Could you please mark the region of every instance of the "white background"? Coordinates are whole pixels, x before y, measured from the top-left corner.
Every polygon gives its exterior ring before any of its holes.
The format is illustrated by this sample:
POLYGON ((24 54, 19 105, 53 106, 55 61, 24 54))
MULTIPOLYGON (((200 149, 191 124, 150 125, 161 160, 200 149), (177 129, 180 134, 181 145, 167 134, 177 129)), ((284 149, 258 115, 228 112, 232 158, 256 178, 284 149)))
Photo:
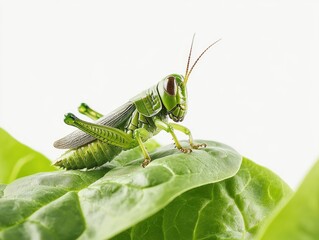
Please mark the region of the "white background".
MULTIPOLYGON (((240 153, 273 170, 295 188, 319 155, 319 13, 319 1, 280 1, 276 0, 254 1, 82 1, 50 1, 36 0, 20 1, 12 0, 1 2, 0 58, 1 62, 0 97, 0 125, 20 141, 43 153, 53 160, 62 152, 52 147, 53 141, 74 129, 62 123, 65 112, 75 112, 79 103, 85 102, 103 113, 107 113, 145 89, 155 84, 167 74, 176 72, 184 74, 187 56, 192 36, 196 32, 193 57, 198 56, 203 49, 215 40, 223 39, 207 53, 195 69, 188 83, 189 109, 184 124, 192 130, 195 138, 209 139, 223 142, 237 149, 240 153)), ((164 144, 173 142, 167 134, 161 133, 156 138, 164 144)))

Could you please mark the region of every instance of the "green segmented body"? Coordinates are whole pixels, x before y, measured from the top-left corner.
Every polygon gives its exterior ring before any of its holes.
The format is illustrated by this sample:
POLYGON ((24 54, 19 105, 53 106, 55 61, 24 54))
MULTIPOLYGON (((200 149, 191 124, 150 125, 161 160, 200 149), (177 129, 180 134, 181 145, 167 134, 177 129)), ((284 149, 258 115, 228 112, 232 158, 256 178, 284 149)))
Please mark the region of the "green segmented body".
POLYGON ((55 163, 56 166, 62 167, 66 169, 81 169, 86 168, 88 169, 103 165, 105 163, 111 160, 119 154, 122 150, 122 148, 111 145, 107 143, 101 142, 100 140, 96 140, 86 145, 73 150, 72 149, 65 152, 55 163))

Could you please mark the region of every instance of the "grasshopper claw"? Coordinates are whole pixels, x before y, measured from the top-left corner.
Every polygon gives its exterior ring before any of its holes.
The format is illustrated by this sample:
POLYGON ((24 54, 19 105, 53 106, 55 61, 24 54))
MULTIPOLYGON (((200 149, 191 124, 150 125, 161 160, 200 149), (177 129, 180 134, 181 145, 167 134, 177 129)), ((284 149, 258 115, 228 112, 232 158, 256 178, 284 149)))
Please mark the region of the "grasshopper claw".
POLYGON ((140 165, 144 168, 150 163, 150 159, 144 159, 143 163, 140 165))
POLYGON ((196 149, 203 148, 207 147, 207 144, 203 143, 201 144, 190 144, 191 148, 196 149))
POLYGON ((180 151, 184 153, 191 153, 192 151, 192 149, 188 148, 179 148, 180 151))

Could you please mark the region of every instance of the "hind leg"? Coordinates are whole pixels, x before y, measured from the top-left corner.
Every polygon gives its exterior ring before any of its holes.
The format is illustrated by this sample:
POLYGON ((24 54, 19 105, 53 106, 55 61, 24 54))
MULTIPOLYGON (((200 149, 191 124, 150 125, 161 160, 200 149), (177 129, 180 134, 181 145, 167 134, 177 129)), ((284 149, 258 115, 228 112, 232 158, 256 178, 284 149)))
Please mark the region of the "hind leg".
POLYGON ((126 149, 129 149, 136 146, 136 141, 132 136, 121 130, 110 126, 105 125, 101 125, 84 121, 78 118, 74 115, 71 113, 69 113, 65 115, 65 117, 64 122, 69 125, 73 126, 79 129, 97 139, 103 142, 116 146, 126 149))
POLYGON ((94 120, 98 120, 99 118, 103 117, 103 115, 96 111, 92 109, 85 103, 81 103, 81 104, 78 108, 78 110, 80 113, 85 115, 94 120))

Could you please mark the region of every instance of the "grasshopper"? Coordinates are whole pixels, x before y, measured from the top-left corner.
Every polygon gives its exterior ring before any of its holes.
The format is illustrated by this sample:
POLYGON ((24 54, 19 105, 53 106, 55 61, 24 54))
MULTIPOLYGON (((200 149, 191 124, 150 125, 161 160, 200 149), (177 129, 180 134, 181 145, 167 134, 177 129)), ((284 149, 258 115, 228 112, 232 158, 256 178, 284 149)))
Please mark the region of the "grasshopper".
POLYGON ((220 40, 220 39, 211 44, 201 53, 192 66, 189 69, 194 39, 193 37, 188 57, 186 72, 184 76, 180 74, 170 74, 164 78, 154 86, 142 92, 117 109, 105 116, 92 109, 87 104, 83 103, 79 107, 78 111, 96 121, 92 123, 81 120, 71 113, 65 115, 64 122, 79 129, 53 143, 54 147, 62 149, 69 149, 54 164, 66 169, 88 169, 100 166, 116 157, 121 151, 133 148, 139 146, 144 156, 142 167, 146 167, 150 163, 151 159, 144 142, 161 131, 164 130, 172 136, 177 149, 184 153, 190 153, 193 149, 197 149, 201 147, 206 147, 206 143, 195 144, 190 130, 180 124, 167 122, 169 118, 176 122, 182 122, 187 112, 187 90, 186 86, 190 75, 198 61, 204 54, 209 49, 220 40), (183 148, 175 134, 174 130, 180 131, 188 136, 189 142, 189 148, 183 148))

